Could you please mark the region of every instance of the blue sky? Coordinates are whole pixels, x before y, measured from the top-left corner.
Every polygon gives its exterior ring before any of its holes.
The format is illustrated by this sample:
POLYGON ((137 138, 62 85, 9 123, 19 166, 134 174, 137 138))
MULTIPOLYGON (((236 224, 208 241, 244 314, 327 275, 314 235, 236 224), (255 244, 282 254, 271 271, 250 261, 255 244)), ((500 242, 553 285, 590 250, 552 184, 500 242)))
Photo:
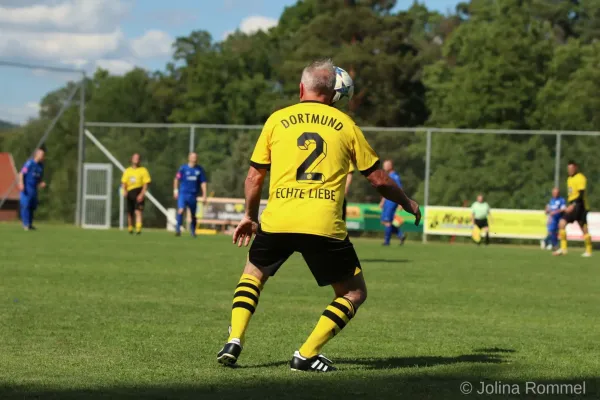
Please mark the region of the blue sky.
MULTIPOLYGON (((171 56, 171 44, 175 37, 188 35, 192 30, 202 29, 209 31, 215 40, 221 40, 229 33, 238 29, 248 33, 273 26, 286 6, 296 4, 295 0, 49 0, 0 0, 0 60, 86 69, 90 74, 99 66, 121 75, 136 66, 152 69, 162 69, 171 56)), ((38 112, 38 102, 45 93, 62 85, 66 80, 76 79, 78 75, 0 67, 0 119, 21 123, 38 112)), ((454 8, 458 0, 427 0, 423 1, 428 7, 444 12, 454 8)), ((407 8, 413 1, 399 1, 397 9, 407 8)))

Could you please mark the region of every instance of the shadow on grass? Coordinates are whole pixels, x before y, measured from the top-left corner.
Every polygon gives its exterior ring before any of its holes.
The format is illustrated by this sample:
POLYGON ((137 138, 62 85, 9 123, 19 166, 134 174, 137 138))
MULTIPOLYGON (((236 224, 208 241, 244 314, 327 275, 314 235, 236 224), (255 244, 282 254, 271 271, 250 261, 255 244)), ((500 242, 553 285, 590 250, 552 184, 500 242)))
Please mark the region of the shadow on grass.
POLYGON ((362 263, 407 263, 412 261, 413 260, 403 259, 390 259, 368 258, 366 259, 360 259, 361 264, 362 263))
MULTIPOLYGON (((380 358, 369 358, 355 359, 345 358, 332 360, 341 370, 349 368, 343 366, 356 365, 362 369, 381 370, 386 370, 402 368, 418 368, 431 367, 439 365, 448 365, 462 363, 483 363, 498 364, 506 362, 502 357, 494 355, 480 354, 473 354, 469 355, 464 355, 453 357, 431 356, 398 357, 380 358)), ((284 366, 289 364, 289 360, 252 365, 243 365, 235 367, 240 369, 253 368, 267 368, 284 366)))
POLYGON ((290 372, 281 376, 237 376, 233 373, 225 379, 212 380, 208 383, 203 382, 202 376, 195 384, 175 383, 168 385, 113 386, 71 389, 53 389, 49 387, 10 387, 0 385, 0 398, 5 399, 167 399, 274 400, 325 399, 340 398, 361 399, 440 399, 448 400, 469 399, 540 399, 548 397, 554 400, 579 398, 590 399, 597 399, 600 394, 600 377, 591 377, 568 380, 562 379, 526 379, 535 382, 536 387, 533 392, 527 388, 525 381, 501 380, 502 387, 495 386, 498 381, 494 379, 483 377, 475 366, 455 371, 450 374, 429 374, 425 373, 413 376, 365 373, 361 375, 356 373, 348 374, 341 372, 329 374, 306 374, 290 372), (580 385, 585 381, 585 395, 576 396, 573 392, 574 385, 580 385), (491 388, 496 387, 497 393, 480 393, 484 386, 491 388), (460 391, 469 384, 472 391, 467 395, 460 391), (549 394, 548 390, 554 390, 553 394, 549 394))
POLYGON ((478 353, 514 353, 517 351, 513 349, 507 349, 495 347, 492 348, 483 348, 475 349, 474 351, 478 353))

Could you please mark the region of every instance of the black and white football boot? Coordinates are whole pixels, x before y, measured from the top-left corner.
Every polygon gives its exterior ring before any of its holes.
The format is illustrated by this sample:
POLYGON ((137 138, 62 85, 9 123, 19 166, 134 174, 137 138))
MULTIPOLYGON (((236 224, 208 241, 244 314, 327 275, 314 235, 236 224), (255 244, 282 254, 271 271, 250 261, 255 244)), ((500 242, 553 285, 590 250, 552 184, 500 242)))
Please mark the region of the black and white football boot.
POLYGON ((299 351, 296 351, 290 363, 290 367, 292 371, 322 372, 332 372, 337 370, 337 368, 333 366, 333 362, 324 356, 322 355, 318 355, 311 358, 306 358, 300 355, 299 351))
POLYGON ((228 366, 232 366, 236 363, 239 356, 242 350, 241 343, 239 339, 233 339, 225 344, 223 348, 219 351, 217 357, 217 361, 222 364, 228 366))

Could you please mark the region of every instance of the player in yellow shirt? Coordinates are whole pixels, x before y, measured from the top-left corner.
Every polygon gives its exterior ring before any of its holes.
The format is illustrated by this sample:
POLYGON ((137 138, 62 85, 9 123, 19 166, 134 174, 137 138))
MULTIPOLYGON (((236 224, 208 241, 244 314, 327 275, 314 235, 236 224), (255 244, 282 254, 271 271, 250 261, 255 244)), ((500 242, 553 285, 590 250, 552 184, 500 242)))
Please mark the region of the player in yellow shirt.
POLYGON ((560 248, 552 254, 555 255, 562 255, 567 254, 567 242, 566 225, 575 222, 579 223, 584 235, 585 252, 581 255, 584 257, 591 257, 592 253, 592 240, 588 230, 587 221, 587 214, 589 210, 589 204, 587 198, 587 178, 579 171, 579 167, 575 161, 569 161, 568 166, 568 177, 567 181, 568 193, 568 197, 567 201, 569 204, 559 223, 559 230, 560 248))
POLYGON ((135 221, 135 231, 137 235, 141 234, 142 226, 142 214, 144 206, 146 192, 151 180, 150 174, 146 168, 140 165, 141 161, 141 157, 138 153, 134 153, 131 159, 131 166, 124 171, 121 181, 123 191, 123 195, 127 201, 128 219, 128 230, 131 235, 134 231, 133 225, 135 221))
POLYGON ((290 366, 292 370, 326 372, 335 370, 331 362, 320 354, 321 348, 348 324, 366 298, 367 292, 360 262, 347 234, 346 225, 342 218, 345 184, 351 162, 365 176, 380 194, 400 204, 409 212, 415 214, 417 225, 420 219, 419 205, 409 198, 379 167, 379 159, 367 142, 362 132, 349 116, 329 105, 334 95, 335 68, 329 60, 313 62, 303 70, 300 86, 300 103, 273 113, 266 122, 254 150, 245 184, 246 210, 244 217, 234 232, 233 242, 240 246, 247 246, 255 235, 241 279, 234 292, 229 340, 217 355, 218 361, 226 365, 235 364, 241 352, 249 321, 257 306, 261 291, 268 280, 295 251, 301 253, 319 286, 332 285, 336 297, 326 308, 313 331, 291 360, 290 366), (268 203, 261 216, 260 225, 258 218, 261 191, 268 169, 271 173, 268 203))

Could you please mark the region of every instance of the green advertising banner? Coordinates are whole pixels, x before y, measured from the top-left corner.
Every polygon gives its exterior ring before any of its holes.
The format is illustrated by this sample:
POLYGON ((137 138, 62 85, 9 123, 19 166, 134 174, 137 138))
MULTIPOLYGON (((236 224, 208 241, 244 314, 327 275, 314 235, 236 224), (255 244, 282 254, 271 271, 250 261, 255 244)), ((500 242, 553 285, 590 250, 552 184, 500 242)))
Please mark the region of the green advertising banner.
MULTIPOLYGON (((384 226, 380 223, 381 215, 381 210, 378 204, 352 203, 348 203, 347 210, 347 228, 351 231, 384 231, 384 226)), ((396 212, 394 224, 401 226, 404 231, 409 232, 423 232, 423 217, 419 226, 414 226, 414 216, 402 210, 396 212)), ((420 207, 422 215, 424 216, 424 207, 420 207)))

